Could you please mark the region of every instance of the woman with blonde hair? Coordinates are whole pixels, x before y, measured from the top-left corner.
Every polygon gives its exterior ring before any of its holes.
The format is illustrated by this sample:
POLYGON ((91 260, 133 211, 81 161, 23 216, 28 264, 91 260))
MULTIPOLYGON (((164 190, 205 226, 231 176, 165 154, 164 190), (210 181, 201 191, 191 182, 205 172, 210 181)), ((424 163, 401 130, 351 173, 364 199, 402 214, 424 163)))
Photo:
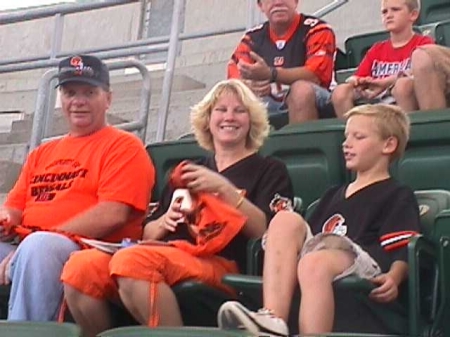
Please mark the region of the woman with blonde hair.
POLYGON ((199 145, 213 153, 208 157, 194 162, 186 162, 176 168, 178 178, 192 196, 215 198, 215 205, 232 215, 228 218, 217 211, 218 218, 213 220, 213 225, 206 230, 196 230, 186 223, 187 214, 181 209, 182 201, 172 197, 175 187, 169 183, 165 188, 158 208, 144 228, 144 240, 157 240, 168 244, 152 245, 137 245, 119 251, 111 257, 104 258, 104 253, 95 251, 95 255, 103 257, 103 262, 97 264, 91 257, 89 265, 78 262, 87 260, 81 256, 89 251, 75 253, 66 265, 62 278, 65 285, 66 300, 73 316, 84 332, 85 336, 93 336, 111 326, 106 305, 117 293, 125 306, 139 323, 150 326, 178 326, 183 324, 177 300, 171 288, 174 284, 187 280, 196 280, 218 289, 229 290, 220 282, 225 274, 245 271, 246 245, 249 239, 261 237, 273 215, 269 205, 277 193, 292 200, 294 191, 285 165, 272 158, 262 156, 257 153, 268 134, 269 127, 266 108, 256 96, 239 80, 226 80, 216 84, 191 111, 192 128, 199 145), (238 226, 234 236, 225 233, 233 226, 238 226), (109 259, 109 270, 104 270, 105 259, 109 259), (81 275, 97 275, 96 280, 91 277, 81 275), (198 238, 206 232, 203 241, 198 238), (227 222, 225 228, 219 226, 227 222))

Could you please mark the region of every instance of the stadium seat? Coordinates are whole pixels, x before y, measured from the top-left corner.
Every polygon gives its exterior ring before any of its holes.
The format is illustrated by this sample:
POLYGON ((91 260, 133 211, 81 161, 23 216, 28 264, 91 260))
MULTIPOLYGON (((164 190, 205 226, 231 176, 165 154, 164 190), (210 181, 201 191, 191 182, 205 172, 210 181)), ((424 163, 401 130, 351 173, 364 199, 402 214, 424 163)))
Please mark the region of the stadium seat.
POLYGON ((343 69, 336 71, 335 78, 337 84, 341 84, 346 82, 345 81, 346 79, 354 74, 356 70, 356 68, 350 68, 346 69, 343 69))
POLYGON ((387 31, 380 31, 376 32, 352 36, 345 40, 345 49, 347 56, 348 64, 348 68, 356 68, 360 63, 369 49, 371 48, 374 43, 384 40, 390 37, 387 31))
MULTIPOLYGON (((435 290, 430 302, 429 315, 424 322, 426 325, 426 336, 450 336, 450 294, 449 290, 450 284, 450 210, 445 210, 437 214, 431 237, 416 237, 414 244, 419 248, 414 253, 414 258, 426 257, 430 260, 434 262, 433 267, 437 269, 432 281, 435 281, 433 288, 435 290)), ((423 284, 428 284, 427 280, 419 284, 414 288, 410 289, 412 295, 420 298, 421 294, 414 289, 421 289, 423 284)), ((425 304, 417 300, 417 305, 409 308, 413 312, 425 304)), ((416 275, 422 275, 419 271, 415 270, 416 275)))
POLYGON ((435 31, 435 39, 436 43, 445 46, 450 47, 450 20, 446 20, 448 21, 443 21, 436 24, 435 31))
POLYGON ((421 0, 421 9, 419 19, 417 20, 417 24, 422 25, 444 20, 448 19, 450 16, 450 0, 421 0))
POLYGON ((391 165, 391 174, 400 181, 406 184, 415 190, 440 189, 450 190, 450 131, 450 109, 436 111, 418 112, 410 114, 411 120, 411 135, 404 155, 399 161, 395 162, 391 165))
POLYGON ((334 69, 335 71, 343 69, 347 69, 349 67, 348 65, 348 61, 346 53, 339 48, 337 48, 336 53, 335 61, 334 65, 334 69))
POLYGON ((167 327, 153 328, 153 329, 146 327, 138 326, 140 327, 127 327, 108 330, 96 335, 99 337, 167 337, 217 337, 251 337, 246 331, 240 331, 222 330, 215 328, 186 327, 172 328, 167 327))
POLYGON ((0 321, 0 336, 5 337, 50 337, 48 336, 57 337, 77 337, 81 336, 81 332, 79 327, 77 325, 69 323, 41 322, 20 322, 0 321))
POLYGON ((340 184, 346 181, 346 177, 347 173, 344 166, 344 162, 341 147, 344 135, 344 126, 342 121, 335 119, 327 119, 296 125, 289 125, 280 130, 272 133, 265 143, 261 150, 261 154, 276 157, 285 163, 294 186, 294 194, 302 199, 304 205, 308 205, 313 201, 320 197, 323 192, 331 185, 340 184))
POLYGON ((157 173, 156 182, 152 195, 152 200, 156 202, 161 194, 167 180, 167 176, 171 169, 175 167, 180 162, 184 160, 194 160, 207 155, 207 151, 199 147, 197 143, 194 139, 183 139, 183 140, 154 143, 147 145, 146 149, 153 161, 157 173))

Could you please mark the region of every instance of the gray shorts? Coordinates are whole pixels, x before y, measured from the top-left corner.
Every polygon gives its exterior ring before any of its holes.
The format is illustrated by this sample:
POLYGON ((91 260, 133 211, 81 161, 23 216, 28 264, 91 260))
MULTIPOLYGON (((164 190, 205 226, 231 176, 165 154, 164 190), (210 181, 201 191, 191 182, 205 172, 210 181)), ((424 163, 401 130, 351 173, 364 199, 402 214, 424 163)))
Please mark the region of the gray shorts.
POLYGON ((300 258, 304 257, 307 254, 316 251, 326 249, 337 249, 349 252, 354 258, 354 263, 346 270, 333 279, 336 280, 343 278, 351 274, 355 274, 362 278, 369 279, 381 274, 381 269, 376 261, 365 251, 357 244, 347 237, 329 233, 320 233, 314 236, 313 235, 308 224, 307 226, 307 233, 300 256, 300 258))

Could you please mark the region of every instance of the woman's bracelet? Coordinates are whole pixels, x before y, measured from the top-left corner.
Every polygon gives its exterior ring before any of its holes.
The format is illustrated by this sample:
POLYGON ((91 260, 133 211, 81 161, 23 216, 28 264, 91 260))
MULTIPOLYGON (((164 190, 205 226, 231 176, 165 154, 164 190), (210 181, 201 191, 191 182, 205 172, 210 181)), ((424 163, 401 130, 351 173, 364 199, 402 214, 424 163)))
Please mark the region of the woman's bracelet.
POLYGON ((235 208, 239 208, 242 204, 245 198, 245 195, 242 193, 240 193, 240 196, 238 202, 236 204, 235 208))

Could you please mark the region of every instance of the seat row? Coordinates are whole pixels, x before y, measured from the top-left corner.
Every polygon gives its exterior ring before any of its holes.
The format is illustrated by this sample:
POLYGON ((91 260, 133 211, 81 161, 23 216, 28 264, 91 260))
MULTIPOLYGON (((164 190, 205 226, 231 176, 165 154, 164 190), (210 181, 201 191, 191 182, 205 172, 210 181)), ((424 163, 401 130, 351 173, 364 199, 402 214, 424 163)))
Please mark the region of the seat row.
MULTIPOLYGON (((315 200, 319 198, 328 187, 349 182, 352 178, 346 169, 342 151, 342 143, 344 139, 344 123, 336 119, 328 119, 315 121, 304 124, 286 126, 280 130, 272 132, 260 151, 263 155, 276 157, 285 163, 293 183, 295 195, 301 197, 304 205, 308 205, 315 200)), ((391 174, 400 181, 408 185, 414 190, 435 189, 443 189, 450 190, 450 109, 436 111, 411 113, 411 136, 404 157, 391 164, 391 174)), ((194 139, 183 139, 183 140, 151 144, 147 146, 147 150, 153 159, 157 173, 157 180, 153 196, 157 200, 166 181, 167 175, 171 168, 184 159, 195 159, 206 155, 206 151, 200 148, 194 139)))

